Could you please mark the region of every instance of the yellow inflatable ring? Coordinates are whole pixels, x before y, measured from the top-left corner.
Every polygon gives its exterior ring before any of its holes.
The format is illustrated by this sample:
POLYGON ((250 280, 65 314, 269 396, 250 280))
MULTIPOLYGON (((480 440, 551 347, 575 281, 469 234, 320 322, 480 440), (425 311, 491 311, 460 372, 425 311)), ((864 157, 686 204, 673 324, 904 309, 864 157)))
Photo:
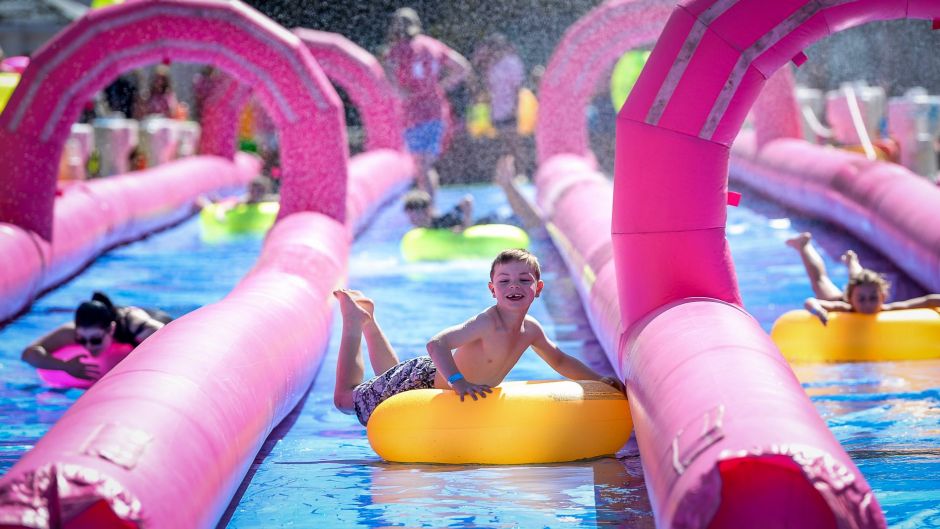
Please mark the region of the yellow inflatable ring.
POLYGON ((919 360, 940 358, 940 313, 932 308, 880 312, 874 315, 836 312, 830 313, 828 323, 825 327, 815 316, 804 310, 791 311, 781 316, 775 323, 771 331, 771 337, 790 362, 853 362, 919 360))
POLYGON ((626 397, 604 383, 592 381, 531 381, 502 383, 485 399, 474 401, 468 397, 463 403, 454 391, 432 389, 408 391, 394 396, 379 405, 370 417, 367 429, 369 441, 376 453, 387 461, 462 464, 527 464, 561 462, 599 457, 617 452, 628 440, 632 430, 632 422, 626 397))

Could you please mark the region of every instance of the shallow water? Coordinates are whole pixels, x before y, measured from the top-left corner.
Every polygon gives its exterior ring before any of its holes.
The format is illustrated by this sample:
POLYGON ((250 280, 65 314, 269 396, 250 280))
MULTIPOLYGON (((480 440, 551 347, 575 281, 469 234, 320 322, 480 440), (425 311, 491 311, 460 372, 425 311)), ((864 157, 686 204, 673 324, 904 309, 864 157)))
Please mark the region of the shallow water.
MULTIPOLYGON (((615 458, 569 464, 503 467, 384 464, 370 449, 363 429, 354 418, 337 412, 331 404, 335 356, 329 355, 306 398, 269 439, 220 527, 654 527, 636 449, 630 444, 615 458)), ((109 253, 73 281, 43 297, 27 313, 0 330, 0 472, 6 472, 82 392, 78 390, 58 391, 43 388, 30 368, 18 360, 21 349, 34 338, 69 318, 75 305, 97 288, 112 294, 118 303, 160 307, 177 316, 223 297, 253 264, 261 245, 258 239, 243 239, 216 246, 201 243, 196 219, 174 229, 109 253)), ((940 527, 940 361, 797 366, 796 371, 821 414, 871 483, 893 528, 940 527)), ((377 316, 402 358, 423 354, 426 338, 446 326, 463 320, 489 304, 488 261, 469 261, 440 264, 404 263, 398 255, 398 240, 408 227, 397 207, 385 209, 353 245, 348 284, 377 300, 377 316)), ((799 220, 789 213, 746 193, 742 207, 729 209, 728 233, 746 306, 768 330, 777 316, 799 305, 810 293, 798 256, 782 242, 801 230, 813 231, 837 285, 847 279, 837 256, 847 248, 857 248, 865 264, 894 273, 860 244, 833 230, 799 220)), ((532 313, 562 347, 600 369, 610 370, 591 334, 566 271, 546 240, 535 240, 534 249, 542 258, 547 287, 532 313)), ((465 192, 474 193, 479 215, 506 204, 495 187, 449 188, 440 193, 443 207, 453 203, 465 192)), ((516 380, 558 377, 529 351, 509 377, 516 380)), ((892 276, 900 296, 918 290, 898 276, 892 276)))

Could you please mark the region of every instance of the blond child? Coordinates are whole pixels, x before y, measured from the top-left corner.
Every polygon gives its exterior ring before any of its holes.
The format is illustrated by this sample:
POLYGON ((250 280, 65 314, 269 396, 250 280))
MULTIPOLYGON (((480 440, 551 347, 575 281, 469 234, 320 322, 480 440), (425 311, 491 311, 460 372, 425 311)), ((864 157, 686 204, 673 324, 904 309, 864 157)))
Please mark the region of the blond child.
POLYGON ((889 282, 877 272, 862 267, 856 253, 850 249, 842 255, 841 260, 848 267, 849 281, 844 291, 838 288, 827 274, 825 263, 811 242, 812 235, 808 231, 786 241, 787 245, 795 249, 800 255, 815 295, 804 302, 805 309, 817 317, 825 326, 828 322, 830 312, 855 312, 865 314, 875 314, 881 311, 888 311, 919 308, 940 308, 940 294, 932 294, 907 300, 885 303, 890 287, 889 282))
POLYGON ((526 250, 513 249, 500 252, 491 266, 489 288, 496 301, 494 305, 462 323, 439 332, 427 344, 428 355, 400 362, 374 317, 374 303, 357 291, 338 290, 333 293, 339 300, 343 321, 343 328, 338 359, 334 403, 343 413, 355 413, 362 424, 366 425, 374 409, 387 398, 407 390, 436 388, 455 391, 460 397, 485 398, 493 386, 500 384, 527 348, 531 347, 547 364, 564 377, 575 380, 599 380, 624 392, 623 383, 611 377, 602 376, 577 359, 565 353, 547 337, 540 324, 526 312, 544 287, 537 258, 526 250), (370 361, 377 376, 365 382, 361 345, 363 335, 367 343, 370 361))

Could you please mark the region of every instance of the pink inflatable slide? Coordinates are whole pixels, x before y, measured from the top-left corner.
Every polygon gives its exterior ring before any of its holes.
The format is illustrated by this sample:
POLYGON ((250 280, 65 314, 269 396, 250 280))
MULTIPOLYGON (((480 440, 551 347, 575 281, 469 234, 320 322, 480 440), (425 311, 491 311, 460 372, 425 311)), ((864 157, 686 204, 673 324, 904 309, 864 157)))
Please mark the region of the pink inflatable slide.
MULTIPOLYGON (((930 18, 940 13, 940 2, 875 1, 832 4, 806 1, 767 2, 745 0, 684 2, 672 11, 648 63, 618 118, 616 176, 613 190, 594 169, 593 158, 580 141, 566 143, 557 129, 538 132, 541 165, 536 179, 538 203, 580 289, 593 324, 613 364, 626 380, 644 472, 659 527, 885 527, 884 517, 870 487, 819 416, 773 343, 741 306, 732 262, 724 235, 730 145, 766 79, 792 58, 802 60, 802 48, 833 32, 874 20, 898 18, 930 18), (599 235, 612 225, 612 240, 599 235)), ((584 60, 587 70, 602 50, 578 49, 579 43, 633 29, 635 35, 622 38, 621 52, 655 36, 657 20, 647 16, 657 2, 623 1, 604 4, 571 29, 555 53, 541 88, 540 128, 554 111, 551 102, 561 105, 580 98, 546 91, 576 87, 578 70, 565 64, 584 60), (603 20, 619 9, 635 15, 604 29, 603 20)), ((568 129, 563 134, 577 138, 580 131, 568 129)), ((573 107, 574 123, 583 123, 573 107)))
POLYGON ((775 85, 772 97, 762 94, 754 108, 755 130, 753 134, 742 133, 732 148, 731 177, 773 198, 777 201, 812 216, 837 224, 892 258, 897 265, 929 291, 940 291, 940 224, 935 222, 936 212, 940 211, 940 188, 904 167, 893 163, 868 160, 860 154, 811 144, 803 140, 792 74, 782 69, 767 83, 775 85))
MULTIPOLYGON (((283 167, 282 216, 268 235, 257 265, 224 300, 189 313, 156 333, 87 391, 39 442, 0 481, 0 527, 214 528, 268 434, 300 400, 314 378, 327 344, 332 314, 332 290, 344 281, 351 230, 410 175, 410 159, 394 148, 373 149, 348 171, 345 132, 339 98, 301 39, 241 3, 217 0, 156 0, 148 2, 131 2, 88 13, 45 47, 35 62, 44 83, 29 91, 15 94, 12 109, 35 104, 41 94, 51 107, 60 104, 46 84, 82 87, 74 97, 64 88, 66 102, 78 101, 121 70, 161 61, 165 57, 211 64, 255 89, 255 95, 279 128, 283 167), (347 196, 347 179, 360 181, 347 196), (94 72, 93 82, 82 74, 94 72)), ((58 131, 58 126, 40 124, 47 113, 4 112, 2 139, 20 147, 21 155, 2 159, 5 188, 51 198, 54 181, 45 166, 31 166, 28 159, 40 152, 57 153, 65 136, 58 132, 44 137, 35 127, 58 131)), ((36 285, 42 281, 42 260, 30 258, 29 245, 59 234, 48 204, 19 205, 5 196, 0 201, 0 213, 13 227, 0 226, 0 242, 25 258, 18 284, 36 285)), ((178 171, 192 179, 207 177, 191 168, 178 171)), ((74 117, 71 105, 60 113, 63 124, 74 117)), ((113 190, 101 193, 120 193, 126 189, 115 180, 113 190)), ((11 292, 22 297, 25 288, 12 284, 11 292)))

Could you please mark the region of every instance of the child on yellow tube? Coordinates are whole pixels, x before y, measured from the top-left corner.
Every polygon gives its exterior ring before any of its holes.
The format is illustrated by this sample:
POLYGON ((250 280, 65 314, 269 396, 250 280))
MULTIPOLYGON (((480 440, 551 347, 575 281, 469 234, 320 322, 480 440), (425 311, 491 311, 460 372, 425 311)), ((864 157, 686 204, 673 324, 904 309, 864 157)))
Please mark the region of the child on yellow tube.
POLYGON ((526 313, 543 288, 538 259, 526 250, 512 249, 501 252, 491 266, 489 288, 496 301, 494 305, 464 322, 440 331, 427 344, 428 355, 400 362, 374 317, 374 303, 358 291, 338 290, 333 293, 339 300, 343 321, 343 328, 338 358, 334 402, 337 408, 348 414, 355 413, 362 424, 366 425, 372 413, 381 402, 401 392, 417 389, 451 389, 459 394, 462 402, 467 395, 474 400, 485 398, 504 378, 529 346, 558 373, 572 380, 597 380, 608 384, 623 392, 623 383, 615 378, 601 375, 577 359, 565 353, 547 337, 539 322, 526 313), (361 345, 363 335, 367 344, 370 362, 377 376, 365 382, 361 345))
POLYGON ((875 314, 881 311, 889 311, 920 308, 940 308, 940 294, 931 294, 902 301, 885 303, 890 285, 882 275, 872 270, 863 268, 860 263, 857 254, 851 250, 846 251, 840 259, 848 267, 849 281, 844 291, 838 288, 827 274, 824 261, 811 242, 812 235, 808 232, 804 232, 786 241, 787 245, 795 249, 800 255, 813 289, 815 296, 807 299, 804 304, 806 310, 818 318, 825 326, 828 322, 830 312, 855 312, 863 314, 875 314))

